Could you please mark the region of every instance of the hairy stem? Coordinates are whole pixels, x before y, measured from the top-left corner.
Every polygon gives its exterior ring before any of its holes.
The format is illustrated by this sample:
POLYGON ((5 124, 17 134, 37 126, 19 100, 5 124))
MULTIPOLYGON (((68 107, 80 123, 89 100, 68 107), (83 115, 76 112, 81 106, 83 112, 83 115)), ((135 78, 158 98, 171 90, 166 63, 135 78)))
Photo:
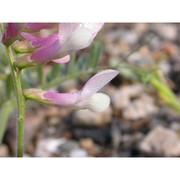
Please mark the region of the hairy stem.
POLYGON ((13 79, 15 91, 17 103, 18 111, 18 121, 17 138, 17 156, 19 157, 23 157, 23 153, 24 139, 24 117, 25 105, 25 101, 22 90, 21 79, 21 74, 20 70, 16 69, 13 65, 13 64, 15 60, 11 47, 7 47, 7 53, 9 57, 9 61, 11 68, 13 79))

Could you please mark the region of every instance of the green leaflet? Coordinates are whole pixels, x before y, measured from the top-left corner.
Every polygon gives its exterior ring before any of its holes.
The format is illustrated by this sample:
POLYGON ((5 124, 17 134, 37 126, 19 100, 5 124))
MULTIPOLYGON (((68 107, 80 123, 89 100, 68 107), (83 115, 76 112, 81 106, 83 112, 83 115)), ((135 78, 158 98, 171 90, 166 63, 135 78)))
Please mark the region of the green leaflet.
POLYGON ((9 101, 10 102, 4 102, 6 103, 2 104, 0 111, 0 145, 2 142, 3 138, 8 122, 8 121, 10 114, 11 111, 14 106, 14 103, 13 103, 9 101))

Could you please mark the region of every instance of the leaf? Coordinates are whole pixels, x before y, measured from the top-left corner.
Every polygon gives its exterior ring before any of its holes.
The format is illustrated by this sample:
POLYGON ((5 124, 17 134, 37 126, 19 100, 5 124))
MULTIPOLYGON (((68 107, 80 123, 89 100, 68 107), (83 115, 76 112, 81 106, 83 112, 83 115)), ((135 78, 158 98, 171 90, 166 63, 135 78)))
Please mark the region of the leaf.
POLYGON ((88 58, 85 56, 80 56, 77 61, 78 71, 82 71, 88 68, 87 66, 88 58))
POLYGON ((98 41, 96 41, 93 45, 92 49, 91 50, 90 57, 89 61, 88 66, 94 68, 92 69, 96 68, 97 65, 100 59, 100 57, 102 50, 102 43, 98 41))
POLYGON ((42 66, 38 66, 37 69, 37 71, 38 81, 41 86, 43 83, 43 71, 42 66))
POLYGON ((55 63, 54 62, 51 66, 50 72, 48 74, 46 78, 46 81, 49 82, 53 79, 56 79, 58 77, 60 70, 60 65, 55 63))
POLYGON ((5 84, 6 82, 6 92, 7 98, 10 98, 12 94, 14 88, 13 83, 12 75, 11 74, 7 75, 6 80, 5 84))
POLYGON ((76 62, 76 53, 74 52, 72 53, 71 54, 71 58, 69 63, 68 64, 68 68, 67 66, 68 70, 68 74, 72 74, 76 73, 77 69, 76 62))
POLYGON ((1 43, 0 44, 0 61, 1 65, 6 66, 8 65, 8 58, 5 46, 1 43))
POLYGON ((2 142, 5 131, 7 127, 8 121, 10 114, 11 111, 14 105, 15 104, 11 102, 7 102, 3 104, 0 111, 0 145, 2 142))

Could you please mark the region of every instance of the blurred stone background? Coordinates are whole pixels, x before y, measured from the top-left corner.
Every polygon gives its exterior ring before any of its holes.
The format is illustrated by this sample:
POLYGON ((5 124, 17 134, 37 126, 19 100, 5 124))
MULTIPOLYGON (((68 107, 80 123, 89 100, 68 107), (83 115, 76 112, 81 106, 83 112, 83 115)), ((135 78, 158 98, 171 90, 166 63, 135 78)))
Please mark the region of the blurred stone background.
MULTIPOLYGON (((167 157, 172 156, 178 157, 180 154, 180 116, 158 99, 156 93, 153 89, 148 89, 141 83, 126 78, 121 73, 105 87, 101 90, 110 96, 111 100, 111 104, 108 110, 102 113, 94 113, 87 110, 72 111, 67 108, 46 107, 34 102, 29 102, 26 111, 25 138, 25 156, 36 157, 142 157, 163 156, 167 157)), ((129 62, 144 64, 152 64, 158 61, 162 72, 169 81, 171 88, 179 99, 180 95, 180 24, 171 24, 121 23, 106 23, 97 39, 103 42, 104 47, 101 56, 100 64, 108 66, 115 59, 122 59, 139 44, 143 44, 144 40, 153 35, 153 37, 149 43, 144 45, 133 53, 127 60, 129 62)), ((0 145, 0 156, 14 156, 15 150, 15 122, 15 111, 10 118, 8 127, 2 145, 0 145)), ((81 78, 81 81, 71 81, 62 85, 65 90, 69 91, 77 88, 88 79, 81 78)), ((87 53, 89 49, 77 53, 87 53)))

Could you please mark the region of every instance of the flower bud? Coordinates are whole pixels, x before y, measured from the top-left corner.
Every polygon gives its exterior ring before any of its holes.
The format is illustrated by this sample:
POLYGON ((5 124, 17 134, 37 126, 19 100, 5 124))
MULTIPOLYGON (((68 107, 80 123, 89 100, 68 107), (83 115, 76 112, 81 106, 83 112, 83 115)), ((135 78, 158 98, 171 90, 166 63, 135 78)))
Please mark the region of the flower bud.
POLYGON ((3 36, 2 41, 6 46, 10 46, 14 41, 18 39, 19 36, 22 29, 23 29, 24 25, 23 23, 8 23, 6 29, 6 30, 3 36))
POLYGON ((34 48, 30 45, 29 41, 25 41, 27 40, 23 41, 20 41, 13 46, 13 50, 17 53, 30 53, 34 51, 36 49, 34 48))
POLYGON ((29 67, 31 67, 39 65, 36 61, 32 61, 31 58, 30 60, 31 54, 26 54, 28 55, 24 55, 18 58, 17 59, 14 63, 14 66, 21 70, 21 69, 29 67))

